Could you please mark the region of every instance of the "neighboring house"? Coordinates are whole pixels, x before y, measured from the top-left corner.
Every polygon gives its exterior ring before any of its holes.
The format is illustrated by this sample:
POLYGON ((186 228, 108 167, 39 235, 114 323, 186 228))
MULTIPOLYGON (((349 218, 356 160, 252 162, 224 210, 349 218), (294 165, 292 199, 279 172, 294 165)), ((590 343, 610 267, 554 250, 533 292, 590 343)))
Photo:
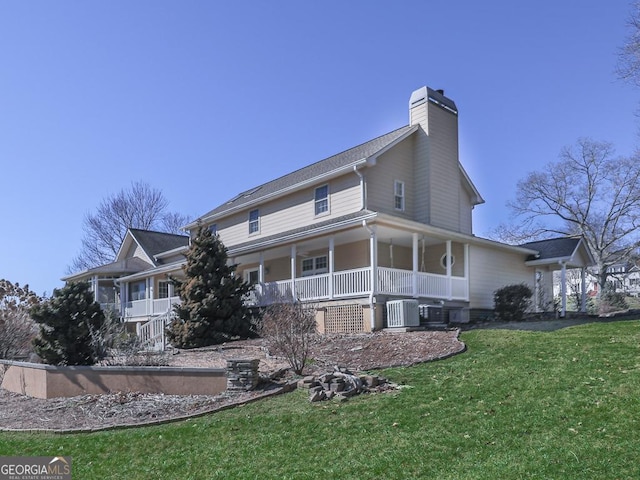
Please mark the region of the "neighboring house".
MULTIPOLYGON (((634 262, 621 263, 610 266, 607 270, 609 275, 607 282, 612 286, 614 291, 622 293, 627 296, 636 297, 640 296, 640 267, 634 262)), ((598 278, 591 272, 587 273, 586 290, 588 295, 593 296, 597 295, 599 289, 598 278)), ((554 285, 554 292, 560 292, 559 282, 557 285, 554 285)), ((577 287, 576 291, 581 291, 577 287)))
MULTIPOLYGON (((472 215, 474 207, 485 202, 458 159, 458 107, 441 91, 423 87, 412 93, 409 104, 409 124, 345 151, 238 194, 186 226, 193 236, 200 225, 217 233, 228 250, 230 260, 238 265, 237 273, 257 287, 251 302, 265 305, 283 296, 292 296, 316 306, 319 330, 355 332, 385 328, 388 301, 416 299, 421 312, 435 321, 447 320, 464 321, 493 309, 493 292, 507 284, 522 283, 552 295, 552 270, 588 266, 592 260, 582 243, 570 258, 547 254, 547 242, 513 246, 473 236, 472 215)), ((150 268, 133 273, 123 271, 119 279, 121 291, 130 292, 122 311, 127 321, 144 318, 132 305, 145 283, 146 309, 155 308, 155 299, 159 297, 161 276, 179 270, 181 247, 177 245, 165 258, 161 252, 144 257, 150 268)), ((138 261, 130 255, 134 243, 143 248, 134 231, 115 262, 138 261)), ((90 278, 91 271, 67 279, 90 278)), ((147 310, 145 319, 157 314, 147 310)))
POLYGON ((134 326, 138 326, 156 316, 165 313, 179 300, 170 281, 169 276, 182 277, 182 267, 184 256, 189 244, 188 236, 129 228, 114 262, 67 276, 62 279, 67 282, 78 281, 87 281, 91 283, 95 298, 105 310, 112 310, 134 326))
POLYGON ((614 285, 617 291, 620 291, 626 295, 634 297, 640 296, 640 267, 636 264, 631 263, 623 266, 623 272, 616 272, 612 273, 614 285))

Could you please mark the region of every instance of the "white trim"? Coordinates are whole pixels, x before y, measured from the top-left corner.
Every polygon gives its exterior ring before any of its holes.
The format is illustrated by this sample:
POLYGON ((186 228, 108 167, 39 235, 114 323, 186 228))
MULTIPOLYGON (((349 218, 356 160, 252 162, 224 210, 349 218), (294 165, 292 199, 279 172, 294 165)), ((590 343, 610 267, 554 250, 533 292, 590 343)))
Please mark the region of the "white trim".
POLYGON ((400 180, 395 179, 394 182, 393 193, 393 197, 394 209, 397 211, 404 212, 406 209, 406 197, 405 182, 400 180), (401 205, 399 208, 397 205, 397 200, 400 200, 401 205), (398 187, 399 185, 401 190, 400 194, 398 194, 398 187))
POLYGON ((248 212, 248 236, 259 235, 261 228, 261 223, 260 208, 254 208, 248 212), (257 212, 257 218, 252 221, 251 215, 253 212, 257 212), (252 232, 252 225, 256 225, 256 229, 252 232))
POLYGON ((330 187, 328 182, 324 184, 314 188, 314 199, 313 203, 314 207, 314 217, 320 217, 325 216, 330 214, 330 187), (318 190, 326 187, 326 197, 319 200, 317 198, 317 194, 318 190), (326 202, 326 210, 319 212, 317 210, 319 202, 324 202, 322 201, 326 202))

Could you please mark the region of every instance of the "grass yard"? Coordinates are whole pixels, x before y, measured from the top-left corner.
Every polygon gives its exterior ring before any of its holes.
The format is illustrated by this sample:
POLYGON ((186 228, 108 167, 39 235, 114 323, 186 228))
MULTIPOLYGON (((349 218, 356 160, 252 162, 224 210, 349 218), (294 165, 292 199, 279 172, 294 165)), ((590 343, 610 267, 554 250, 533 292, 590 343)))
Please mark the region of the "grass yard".
POLYGON ((388 479, 432 478, 437 479, 640 479, 640 320, 590 324, 549 332, 535 332, 504 330, 474 330, 461 335, 469 351, 444 361, 383 371, 388 378, 407 386, 396 393, 363 396, 343 404, 328 402, 310 405, 305 392, 297 392, 221 413, 171 425, 80 435, 57 435, 0 433, 0 455, 72 455, 74 479, 128 478, 223 479, 315 479, 319 478, 388 479))

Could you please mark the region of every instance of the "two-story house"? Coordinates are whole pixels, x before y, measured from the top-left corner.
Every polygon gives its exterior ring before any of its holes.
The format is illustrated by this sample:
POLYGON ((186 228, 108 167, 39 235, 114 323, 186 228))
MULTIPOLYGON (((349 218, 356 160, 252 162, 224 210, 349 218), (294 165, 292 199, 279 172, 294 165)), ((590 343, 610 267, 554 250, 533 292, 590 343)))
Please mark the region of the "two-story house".
MULTIPOLYGON (((262 305, 284 296, 311 303, 316 307, 319 330, 327 332, 357 332, 381 329, 386 325, 386 302, 415 298, 424 314, 438 320, 448 316, 460 322, 493 308, 493 292, 506 285, 525 282, 538 291, 552 291, 552 270, 587 266, 592 260, 583 242, 576 244, 571 256, 559 258, 544 244, 513 246, 473 236, 472 213, 484 201, 458 159, 458 107, 442 91, 423 87, 410 94, 408 125, 234 196, 185 227, 193 236, 199 226, 206 226, 218 234, 241 275, 256 286, 255 296, 249 300, 262 305)), ((119 277, 120 289, 128 295, 121 310, 129 321, 146 320, 156 313, 136 311, 132 305, 144 293, 148 310, 160 290, 159 281, 170 271, 177 273, 180 262, 173 256, 169 266, 162 264, 164 252, 146 260, 158 262, 147 269, 119 277)), ((120 250, 134 256, 133 239, 120 250)), ((183 245, 166 253, 181 254, 183 245)))

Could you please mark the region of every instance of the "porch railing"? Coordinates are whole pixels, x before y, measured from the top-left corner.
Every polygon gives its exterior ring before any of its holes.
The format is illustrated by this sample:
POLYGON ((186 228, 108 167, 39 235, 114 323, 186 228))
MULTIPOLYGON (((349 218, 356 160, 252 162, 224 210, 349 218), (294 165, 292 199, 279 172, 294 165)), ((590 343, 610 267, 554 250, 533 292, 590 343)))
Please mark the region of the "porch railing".
POLYGON ((152 350, 165 351, 167 343, 165 330, 171 322, 173 318, 173 312, 167 310, 167 312, 154 318, 142 325, 137 332, 141 347, 145 349, 152 350))
MULTIPOLYGON (((370 267, 360 268, 301 278, 271 282, 257 285, 255 290, 246 299, 248 303, 265 305, 282 298, 296 298, 303 301, 314 301, 345 298, 368 295, 372 288, 370 267)), ((419 297, 448 300, 468 300, 469 295, 467 278, 420 272, 382 267, 378 267, 375 285, 378 293, 386 295, 410 297, 419 297)), ((164 314, 180 301, 179 296, 161 299, 132 301, 125 304, 124 313, 126 318, 139 317, 147 317, 164 314)))
POLYGON ((163 314, 171 310, 172 306, 180 302, 180 297, 168 297, 170 298, 156 299, 146 299, 133 301, 125 303, 124 310, 124 317, 143 317, 163 314))
MULTIPOLYGON (((371 292, 371 267, 334 272, 333 277, 329 274, 325 274, 309 277, 297 278, 294 282, 287 280, 265 283, 256 287, 257 293, 253 299, 260 299, 258 303, 269 304, 277 296, 281 298, 295 298, 305 301, 324 300, 333 298, 337 299, 349 297, 366 295, 371 292)), ((439 299, 468 300, 468 283, 466 278, 419 272, 383 267, 378 267, 377 272, 376 287, 378 292, 386 295, 403 296, 411 297, 415 296, 439 299)))

